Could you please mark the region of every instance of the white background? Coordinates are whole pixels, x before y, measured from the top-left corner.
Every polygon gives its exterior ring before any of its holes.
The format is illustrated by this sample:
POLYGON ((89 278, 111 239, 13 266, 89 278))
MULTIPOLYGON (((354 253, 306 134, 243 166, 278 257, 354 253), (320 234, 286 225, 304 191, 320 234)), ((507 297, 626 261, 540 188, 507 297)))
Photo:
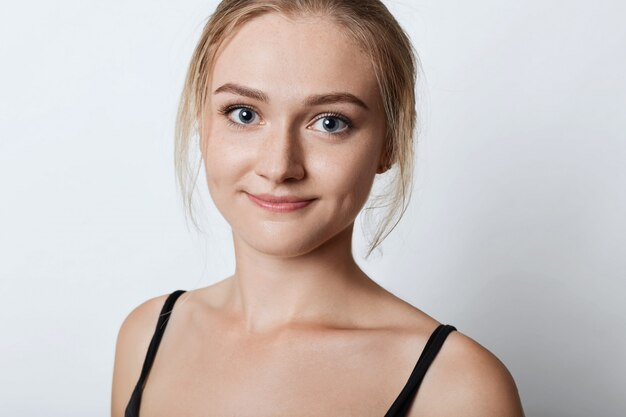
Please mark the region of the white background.
MULTIPOLYGON (((363 262, 364 244, 359 228, 355 237, 357 255, 366 271, 382 285, 444 323, 450 323, 495 353, 508 367, 517 381, 527 416, 626 416, 626 318, 624 273, 626 269, 626 80, 626 7, 622 1, 491 0, 461 1, 386 1, 414 41, 425 68, 423 134, 419 139, 415 193, 406 217, 383 245, 383 253, 363 262)), ((213 210, 209 238, 188 233, 173 176, 173 123, 184 72, 200 30, 215 1, 37 1, 3 2, 0 8, 0 289, 3 306, 0 316, 0 414, 8 416, 109 416, 111 375, 117 331, 127 313, 146 299, 178 289, 193 289, 225 278, 234 268, 227 226, 213 210)))

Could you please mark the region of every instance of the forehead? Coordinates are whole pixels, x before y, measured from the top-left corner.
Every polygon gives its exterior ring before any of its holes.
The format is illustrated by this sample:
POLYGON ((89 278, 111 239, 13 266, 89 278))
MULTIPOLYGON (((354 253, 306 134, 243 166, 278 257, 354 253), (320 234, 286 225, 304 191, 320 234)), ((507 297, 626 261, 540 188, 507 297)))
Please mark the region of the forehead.
POLYGON ((275 13, 270 13, 255 18, 241 26, 232 36, 226 39, 217 54, 212 75, 212 90, 228 82, 239 83, 265 91, 270 97, 289 97, 323 93, 333 91, 344 91, 357 95, 365 101, 375 105, 378 95, 377 83, 370 60, 353 39, 327 18, 317 17, 291 19, 275 13))

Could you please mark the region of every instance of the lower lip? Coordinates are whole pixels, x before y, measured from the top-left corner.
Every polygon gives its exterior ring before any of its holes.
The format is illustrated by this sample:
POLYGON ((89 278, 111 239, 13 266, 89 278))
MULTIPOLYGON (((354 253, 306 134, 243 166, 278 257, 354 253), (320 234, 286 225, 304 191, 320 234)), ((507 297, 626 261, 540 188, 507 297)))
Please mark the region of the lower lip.
POLYGON ((246 193, 249 199, 256 204, 261 207, 267 210, 274 212, 290 212, 298 210, 304 208, 311 204, 315 200, 309 200, 293 202, 282 202, 284 203, 270 202, 266 201, 247 193, 246 193))

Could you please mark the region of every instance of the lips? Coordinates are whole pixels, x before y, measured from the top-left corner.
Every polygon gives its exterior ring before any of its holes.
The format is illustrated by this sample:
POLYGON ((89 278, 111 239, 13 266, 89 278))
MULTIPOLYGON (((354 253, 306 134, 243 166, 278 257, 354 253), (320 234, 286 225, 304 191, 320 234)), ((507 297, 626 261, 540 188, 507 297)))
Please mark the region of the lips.
POLYGON ((275 212, 289 212, 301 209, 307 206, 313 202, 316 198, 307 199, 296 196, 276 196, 268 194, 256 194, 246 193, 250 200, 257 205, 267 210, 275 212))

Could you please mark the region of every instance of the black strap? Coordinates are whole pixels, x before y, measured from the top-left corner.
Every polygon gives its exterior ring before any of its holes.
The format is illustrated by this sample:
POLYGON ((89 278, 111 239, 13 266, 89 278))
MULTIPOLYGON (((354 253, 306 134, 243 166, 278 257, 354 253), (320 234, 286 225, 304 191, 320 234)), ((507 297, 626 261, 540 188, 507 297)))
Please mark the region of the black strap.
POLYGON ((384 417, 404 417, 408 411, 411 401, 418 389, 429 367, 433 361, 450 332, 456 330, 455 326, 440 324, 433 332, 427 342, 407 382, 402 390, 384 417))
POLYGON ((138 412, 141 400, 143 389, 156 355, 159 345, 161 341, 171 312, 175 303, 179 296, 186 292, 185 290, 176 290, 168 296, 161 310, 156 326, 155 331, 153 335, 145 357, 141 373, 138 381, 134 389, 129 402, 125 411, 125 417, 138 417, 138 412))
MULTIPOLYGON (((407 412, 413 398, 427 371, 450 332, 456 330, 455 326, 441 324, 433 332, 427 342, 406 384, 384 417, 404 417, 407 412)), ((178 297, 183 294, 185 290, 177 290, 168 296, 161 311, 158 321, 143 364, 142 371, 125 411, 125 417, 139 417, 139 411, 142 392, 164 332, 169 316, 178 297)))

